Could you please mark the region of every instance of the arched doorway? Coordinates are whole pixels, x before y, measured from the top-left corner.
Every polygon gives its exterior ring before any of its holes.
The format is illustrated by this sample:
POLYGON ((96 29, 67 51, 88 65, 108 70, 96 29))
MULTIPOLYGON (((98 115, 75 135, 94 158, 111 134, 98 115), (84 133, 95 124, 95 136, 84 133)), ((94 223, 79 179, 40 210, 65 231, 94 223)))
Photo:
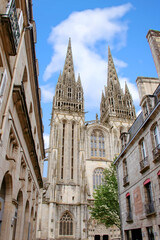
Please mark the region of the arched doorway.
POLYGON ((32 238, 33 232, 33 217, 34 213, 33 206, 31 212, 30 225, 30 227, 29 231, 30 229, 29 236, 29 240, 30 240, 34 239, 32 238))
POLYGON ((7 173, 4 177, 1 185, 0 192, 0 239, 7 239, 8 235, 8 232, 10 232, 11 225, 12 207, 12 179, 11 175, 7 173))
POLYGON ((23 196, 22 191, 19 191, 17 198, 17 205, 15 207, 14 221, 13 230, 12 240, 21 239, 22 233, 22 227, 20 227, 24 225, 22 225, 23 221, 22 217, 23 213, 23 196))
POLYGON ((23 235, 23 240, 24 240, 28 239, 29 229, 30 231, 29 217, 29 201, 26 202, 25 213, 24 220, 23 235))

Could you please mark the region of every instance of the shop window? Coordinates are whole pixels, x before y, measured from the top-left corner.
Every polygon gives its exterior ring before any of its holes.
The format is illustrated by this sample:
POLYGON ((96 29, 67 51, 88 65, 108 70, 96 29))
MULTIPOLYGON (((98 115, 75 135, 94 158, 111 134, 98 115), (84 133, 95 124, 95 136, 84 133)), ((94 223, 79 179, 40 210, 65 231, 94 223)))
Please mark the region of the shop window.
POLYGON ((153 227, 151 226, 152 227, 147 227, 148 239, 151 240, 155 240, 154 236, 153 227))

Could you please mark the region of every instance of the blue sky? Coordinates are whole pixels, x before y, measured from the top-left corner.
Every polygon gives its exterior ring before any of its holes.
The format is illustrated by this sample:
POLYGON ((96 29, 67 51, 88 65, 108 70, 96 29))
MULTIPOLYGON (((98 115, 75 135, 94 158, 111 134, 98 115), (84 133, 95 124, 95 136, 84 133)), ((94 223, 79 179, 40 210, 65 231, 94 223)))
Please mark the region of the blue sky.
POLYGON ((37 36, 36 53, 39 63, 39 86, 41 87, 42 95, 41 103, 43 112, 44 136, 45 142, 47 147, 50 128, 50 122, 52 106, 52 101, 58 77, 60 72, 63 68, 66 54, 69 36, 71 37, 73 58, 76 78, 79 72, 84 90, 85 102, 86 121, 95 119, 96 112, 99 114, 100 99, 102 91, 107 83, 107 70, 108 46, 110 46, 112 55, 114 60, 121 85, 123 88, 126 81, 132 95, 137 113, 139 110, 139 99, 135 81, 138 76, 153 77, 157 77, 156 71, 146 36, 149 29, 160 30, 160 13, 159 15, 160 4, 160 0, 136 0, 132 1, 116 0, 83 0, 79 1, 67 0, 33 0, 33 13, 37 29, 37 36))

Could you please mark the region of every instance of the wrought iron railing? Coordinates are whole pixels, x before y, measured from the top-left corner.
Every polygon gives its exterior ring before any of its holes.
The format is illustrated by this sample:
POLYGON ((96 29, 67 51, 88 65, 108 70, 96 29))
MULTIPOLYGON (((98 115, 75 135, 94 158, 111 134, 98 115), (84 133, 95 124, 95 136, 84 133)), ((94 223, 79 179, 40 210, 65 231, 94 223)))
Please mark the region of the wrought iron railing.
POLYGON ((4 19, 5 18, 9 18, 10 23, 13 36, 15 48, 17 50, 18 45, 20 36, 20 31, 18 21, 17 13, 16 9, 15 0, 10 0, 7 5, 7 7, 6 14, 3 14, 4 19))
POLYGON ((154 160, 158 158, 159 157, 160 159, 160 144, 159 144, 153 149, 152 153, 153 151, 153 156, 154 160))
POLYGON ((145 157, 144 159, 140 161, 140 170, 142 171, 148 168, 149 168, 149 166, 148 157, 145 157))
POLYGON ((129 184, 128 175, 124 176, 123 180, 123 184, 124 186, 128 184, 129 184))
POLYGON ((126 221, 129 222, 133 221, 133 216, 131 211, 127 211, 129 212, 126 212, 126 221))

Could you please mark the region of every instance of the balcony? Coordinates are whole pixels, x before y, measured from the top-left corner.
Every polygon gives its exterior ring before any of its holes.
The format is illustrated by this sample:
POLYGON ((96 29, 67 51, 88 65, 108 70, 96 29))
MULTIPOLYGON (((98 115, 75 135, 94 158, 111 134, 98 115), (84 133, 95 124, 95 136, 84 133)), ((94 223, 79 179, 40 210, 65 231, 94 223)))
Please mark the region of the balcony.
POLYGON ((150 202, 146 204, 145 205, 145 210, 146 216, 151 216, 149 215, 155 214, 155 212, 154 201, 153 201, 151 202, 150 202))
POLYGON ((130 212, 129 210, 126 214, 126 222, 133 222, 133 218, 131 210, 130 212))
POLYGON ((140 161, 140 173, 144 173, 146 171, 150 168, 148 160, 148 157, 145 157, 144 159, 140 161))
POLYGON ((152 152, 153 152, 153 162, 156 162, 160 160, 160 144, 159 144, 155 147, 157 148, 154 148, 152 152))
POLYGON ((10 0, 7 6, 7 10, 5 14, 0 14, 0 23, 2 27, 3 33, 4 43, 8 52, 8 54, 13 56, 16 55, 17 50, 20 36, 20 32, 16 9, 15 0, 10 0))
POLYGON ((128 184, 129 185, 128 175, 127 175, 125 176, 124 176, 123 181, 123 185, 125 188, 128 184))

